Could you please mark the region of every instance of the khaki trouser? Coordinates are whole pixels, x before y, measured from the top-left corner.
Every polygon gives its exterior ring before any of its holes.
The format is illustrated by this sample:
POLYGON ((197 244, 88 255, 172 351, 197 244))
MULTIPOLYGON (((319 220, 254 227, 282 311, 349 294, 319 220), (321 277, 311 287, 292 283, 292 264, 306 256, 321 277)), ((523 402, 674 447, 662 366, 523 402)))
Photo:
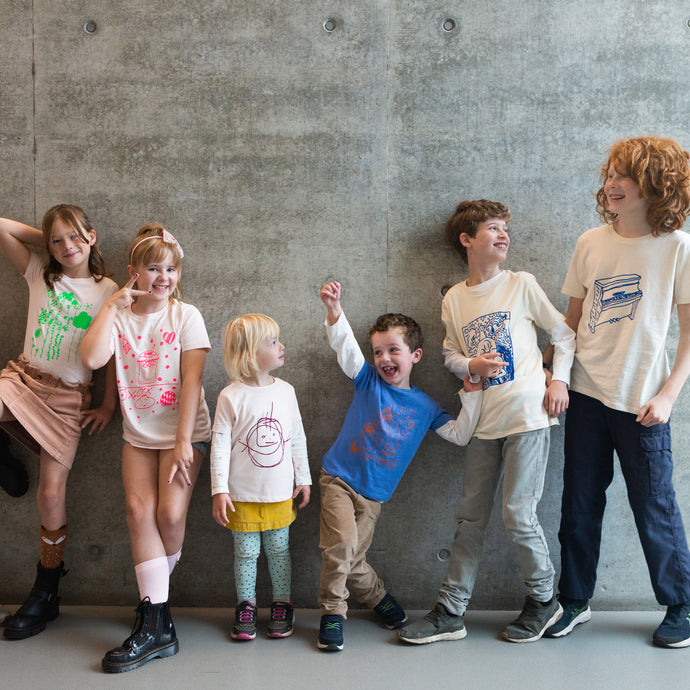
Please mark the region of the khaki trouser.
POLYGON ((376 523, 381 511, 382 503, 365 498, 340 479, 322 471, 319 480, 321 502, 320 525, 320 547, 322 551, 322 562, 320 582, 319 603, 322 615, 329 614, 347 616, 347 601, 350 591, 357 600, 371 608, 377 605, 386 594, 383 582, 366 560, 366 552, 371 544, 376 523))

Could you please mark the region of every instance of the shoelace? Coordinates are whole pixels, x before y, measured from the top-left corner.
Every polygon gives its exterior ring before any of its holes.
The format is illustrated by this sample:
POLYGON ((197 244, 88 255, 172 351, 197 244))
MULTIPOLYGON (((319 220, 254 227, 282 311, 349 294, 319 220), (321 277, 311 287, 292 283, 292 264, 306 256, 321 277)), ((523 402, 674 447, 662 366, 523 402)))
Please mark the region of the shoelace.
POLYGON ((253 614, 254 612, 252 608, 246 607, 239 612, 238 616, 241 623, 251 623, 253 619, 253 614))
POLYGON ((339 630, 340 628, 340 622, 329 622, 325 623, 324 628, 327 630, 339 630))
POLYGON ((272 608, 271 616, 272 620, 287 620, 287 611, 286 607, 282 604, 276 603, 272 608))

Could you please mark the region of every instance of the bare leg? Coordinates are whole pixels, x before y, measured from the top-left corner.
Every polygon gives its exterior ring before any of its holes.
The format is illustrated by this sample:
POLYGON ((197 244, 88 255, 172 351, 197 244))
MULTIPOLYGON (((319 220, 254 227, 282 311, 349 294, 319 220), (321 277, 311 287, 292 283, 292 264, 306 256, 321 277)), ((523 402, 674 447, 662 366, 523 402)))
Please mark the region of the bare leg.
POLYGON ((193 449, 194 459, 192 465, 188 471, 192 486, 188 486, 179 471, 175 476, 171 485, 167 482, 173 458, 173 449, 160 451, 159 488, 159 497, 157 513, 157 521, 161 538, 167 555, 172 555, 181 549, 183 543, 186 525, 186 517, 194 485, 198 475, 203 459, 201 452, 195 448, 193 449))
POLYGON ((41 448, 39 483, 37 491, 37 502, 42 526, 49 530, 56 530, 67 524, 66 505, 66 486, 69 470, 58 462, 44 450, 41 448))
POLYGON ((132 552, 135 564, 176 553, 181 548, 184 537, 186 517, 193 486, 201 466, 202 454, 194 448, 194 462, 189 471, 192 487, 187 486, 180 474, 176 475, 171 484, 167 482, 174 450, 157 450, 137 448, 125 443, 123 450, 123 477, 127 507, 127 522, 129 528, 132 552))
POLYGON ((135 564, 166 556, 157 523, 159 456, 159 450, 137 448, 125 443, 122 456, 122 472, 125 494, 127 521, 133 558, 135 564))

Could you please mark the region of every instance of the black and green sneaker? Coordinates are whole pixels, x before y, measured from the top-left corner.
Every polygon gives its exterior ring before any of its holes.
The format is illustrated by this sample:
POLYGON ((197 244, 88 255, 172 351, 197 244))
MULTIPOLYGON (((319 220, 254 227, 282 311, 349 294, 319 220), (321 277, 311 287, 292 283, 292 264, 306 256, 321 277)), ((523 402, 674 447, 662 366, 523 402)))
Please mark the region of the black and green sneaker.
POLYGON ((379 616, 386 627, 390 630, 399 629, 407 620, 407 615, 403 609, 393 596, 387 593, 377 605, 373 609, 379 616))
POLYGON ((544 636, 550 638, 556 638, 563 637, 571 633, 575 626, 586 622, 591 619, 591 611, 587 600, 572 600, 561 597, 559 599, 563 609, 563 613, 560 619, 555 623, 546 629, 544 636))
POLYGON ((325 651, 342 651, 344 642, 343 637, 344 618, 340 615, 327 615, 321 615, 320 627, 318 639, 318 648, 325 651))

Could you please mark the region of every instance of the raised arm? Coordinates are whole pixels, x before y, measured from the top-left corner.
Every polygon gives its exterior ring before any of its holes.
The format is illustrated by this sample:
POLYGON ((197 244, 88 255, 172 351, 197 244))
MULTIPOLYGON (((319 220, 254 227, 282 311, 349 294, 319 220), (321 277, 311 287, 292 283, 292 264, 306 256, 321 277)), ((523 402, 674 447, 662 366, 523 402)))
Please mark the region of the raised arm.
POLYGON ((111 337, 113 325, 117 312, 128 307, 132 304, 134 297, 148 294, 144 291, 131 289, 139 274, 134 274, 121 290, 115 293, 104 303, 96 317, 84 336, 80 348, 80 357, 84 365, 92 370, 100 368, 106 364, 112 355, 111 346, 111 337))
POLYGON ((333 326, 338 320, 343 311, 340 303, 341 287, 340 282, 333 281, 324 285, 320 292, 320 297, 327 310, 327 317, 326 321, 329 326, 333 326))
POLYGON ((30 259, 30 251, 29 246, 41 247, 43 243, 43 236, 41 231, 37 229, 19 222, 4 218, 0 218, 0 248, 19 272, 24 275, 30 259))
POLYGON ((344 373, 351 379, 355 379, 366 362, 340 304, 340 283, 333 281, 322 288, 320 295, 327 309, 327 332, 330 346, 337 354, 339 364, 344 373))

